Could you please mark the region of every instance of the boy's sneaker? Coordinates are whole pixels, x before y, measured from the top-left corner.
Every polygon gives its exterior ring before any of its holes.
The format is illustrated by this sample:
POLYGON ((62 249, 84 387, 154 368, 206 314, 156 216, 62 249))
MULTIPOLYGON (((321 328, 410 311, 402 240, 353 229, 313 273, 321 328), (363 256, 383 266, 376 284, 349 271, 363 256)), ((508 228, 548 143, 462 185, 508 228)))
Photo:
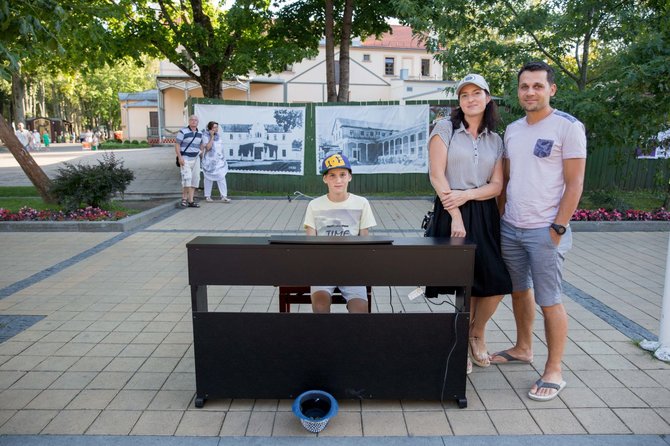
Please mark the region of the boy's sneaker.
POLYGON ((206 197, 205 200, 207 202, 213 202, 213 199, 210 197, 206 197))
POLYGON ((221 200, 223 203, 230 203, 231 201, 231 199, 227 197, 222 197, 221 200))

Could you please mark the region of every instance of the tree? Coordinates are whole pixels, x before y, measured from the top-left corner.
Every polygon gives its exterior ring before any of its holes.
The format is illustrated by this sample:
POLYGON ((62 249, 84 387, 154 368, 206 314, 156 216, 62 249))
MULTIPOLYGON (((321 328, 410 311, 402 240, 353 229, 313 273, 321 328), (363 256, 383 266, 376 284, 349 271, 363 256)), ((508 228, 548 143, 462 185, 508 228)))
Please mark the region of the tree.
MULTIPOLYGON (((23 82, 21 75, 21 61, 30 60, 30 57, 43 56, 47 50, 58 52, 61 48, 54 32, 46 23, 61 24, 65 13, 63 9, 55 0, 28 0, 10 4, 8 0, 0 0, 0 21, 3 31, 0 41, 0 77, 12 80, 12 96, 14 107, 13 113, 17 123, 24 120, 24 112, 22 108, 23 82), (52 21, 48 20, 47 14, 52 14, 52 21)), ((54 202, 49 192, 50 180, 38 165, 16 137, 12 128, 0 113, 0 136, 23 170, 46 202, 54 202)))
POLYGON ((294 128, 298 127, 302 127, 303 123, 303 113, 302 111, 286 109, 282 109, 274 111, 274 117, 277 124, 283 127, 284 132, 288 132, 294 128))
POLYGON ((449 67, 453 79, 472 71, 484 74, 492 87, 492 92, 503 96, 508 107, 518 116, 522 111, 516 107, 516 72, 523 63, 532 60, 546 60, 556 69, 560 93, 554 101, 556 106, 576 115, 587 125, 590 148, 636 146, 642 133, 655 134, 668 119, 668 36, 667 30, 668 4, 662 0, 641 1, 629 0, 554 0, 542 2, 527 0, 434 0, 426 5, 407 0, 396 0, 403 21, 411 26, 426 42, 429 49, 437 53, 437 58, 449 67))
POLYGON ((394 3, 386 0, 372 0, 364 2, 349 0, 301 0, 295 1, 279 0, 279 4, 285 4, 278 13, 278 17, 302 30, 311 37, 315 46, 324 36, 326 49, 326 72, 327 98, 328 102, 348 102, 350 79, 350 64, 349 51, 352 41, 352 36, 363 38, 373 35, 379 35, 390 30, 387 19, 395 16, 395 10, 394 3), (339 48, 339 69, 336 71, 335 52, 336 42, 339 48), (339 73, 339 82, 336 81, 339 73))
POLYGON ((127 39, 131 39, 137 47, 148 43, 150 47, 145 49, 168 59, 202 86, 205 97, 220 98, 222 79, 249 75, 249 73, 266 74, 275 71, 283 71, 286 65, 301 60, 306 56, 315 54, 317 48, 307 37, 303 31, 281 20, 274 20, 269 0, 238 0, 227 10, 217 7, 218 3, 198 0, 181 1, 165 0, 150 1, 146 0, 124 0, 127 11, 127 22, 123 31, 127 39))

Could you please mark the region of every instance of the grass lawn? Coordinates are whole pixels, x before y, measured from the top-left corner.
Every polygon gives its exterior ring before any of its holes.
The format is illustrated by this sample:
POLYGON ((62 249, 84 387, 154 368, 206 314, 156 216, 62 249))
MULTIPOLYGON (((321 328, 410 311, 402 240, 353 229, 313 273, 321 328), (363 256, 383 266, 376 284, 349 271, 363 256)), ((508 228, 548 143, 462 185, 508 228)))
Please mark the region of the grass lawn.
MULTIPOLYGON (((8 209, 13 212, 17 212, 23 207, 27 207, 39 210, 63 210, 58 204, 48 204, 44 202, 34 187, 30 186, 21 186, 19 187, 0 187, 0 208, 8 209)), ((123 207, 119 203, 114 201, 103 207, 104 210, 111 211, 122 211, 131 214, 137 213, 137 209, 128 209, 123 207)))
MULTIPOLYGON (((633 209, 647 211, 656 210, 662 206, 665 196, 665 192, 644 190, 630 191, 609 190, 601 191, 586 191, 580 201, 579 208, 592 210, 603 208, 610 210, 615 208, 621 210, 633 209)), ((8 209, 15 212, 25 206, 40 210, 50 209, 57 210, 61 208, 56 205, 49 205, 44 203, 33 186, 22 186, 20 187, 0 187, 0 208, 8 209)), ((106 206, 104 210, 117 211, 136 212, 135 210, 125 209, 116 201, 106 206)), ((392 193, 365 195, 384 198, 405 197, 409 195, 396 192, 392 193)), ((286 196, 286 194, 264 194, 256 192, 243 193, 238 191, 235 195, 246 196, 286 196)), ((431 194, 420 194, 427 197, 431 194)))

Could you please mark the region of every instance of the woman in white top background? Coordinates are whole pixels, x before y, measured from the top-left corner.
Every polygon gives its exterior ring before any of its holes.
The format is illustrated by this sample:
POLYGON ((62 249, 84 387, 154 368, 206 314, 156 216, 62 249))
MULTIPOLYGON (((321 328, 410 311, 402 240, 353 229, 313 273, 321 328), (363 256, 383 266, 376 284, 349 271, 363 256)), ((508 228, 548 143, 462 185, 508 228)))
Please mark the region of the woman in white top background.
POLYGON ((217 122, 211 121, 207 124, 206 132, 203 132, 202 146, 203 156, 201 166, 204 176, 204 189, 205 199, 208 203, 214 201, 211 196, 213 184, 216 181, 220 193, 222 202, 227 203, 231 201, 227 194, 227 185, 225 177, 228 171, 228 167, 223 148, 222 140, 218 132, 219 126, 217 122))

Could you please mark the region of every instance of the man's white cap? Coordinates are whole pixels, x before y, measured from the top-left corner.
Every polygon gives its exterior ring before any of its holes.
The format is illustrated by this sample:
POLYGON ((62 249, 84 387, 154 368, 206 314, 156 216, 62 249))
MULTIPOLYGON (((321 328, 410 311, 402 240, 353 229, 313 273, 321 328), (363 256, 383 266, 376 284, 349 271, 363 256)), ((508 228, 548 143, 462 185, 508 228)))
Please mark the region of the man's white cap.
POLYGON ((458 97, 462 88, 468 84, 473 84, 485 90, 490 94, 490 90, 488 84, 484 78, 484 77, 478 74, 467 74, 458 84, 456 90, 456 96, 458 97))

